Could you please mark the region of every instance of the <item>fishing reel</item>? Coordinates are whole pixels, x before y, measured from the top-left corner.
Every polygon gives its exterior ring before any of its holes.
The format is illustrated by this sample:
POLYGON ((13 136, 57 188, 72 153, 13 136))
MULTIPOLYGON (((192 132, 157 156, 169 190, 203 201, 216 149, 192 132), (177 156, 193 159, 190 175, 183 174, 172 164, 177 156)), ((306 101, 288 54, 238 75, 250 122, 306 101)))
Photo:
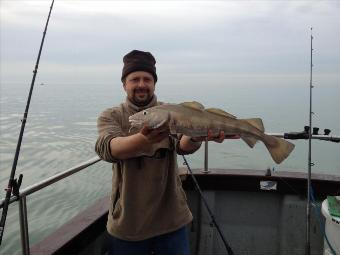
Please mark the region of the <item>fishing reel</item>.
POLYGON ((23 176, 24 175, 20 174, 18 179, 13 179, 11 182, 10 187, 6 188, 5 191, 10 190, 11 190, 11 191, 13 195, 14 196, 19 197, 19 190, 22 183, 22 180, 23 176))

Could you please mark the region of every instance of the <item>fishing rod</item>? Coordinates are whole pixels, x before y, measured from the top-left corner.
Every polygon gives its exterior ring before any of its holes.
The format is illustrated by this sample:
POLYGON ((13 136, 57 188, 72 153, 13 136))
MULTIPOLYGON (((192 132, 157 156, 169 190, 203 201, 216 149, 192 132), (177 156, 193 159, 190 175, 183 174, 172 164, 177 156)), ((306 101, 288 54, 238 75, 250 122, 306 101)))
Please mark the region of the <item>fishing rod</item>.
POLYGON ((192 170, 187 161, 184 155, 182 155, 184 162, 184 163, 187 167, 190 173, 192 179, 196 187, 205 206, 212 221, 212 222, 216 228, 223 242, 228 254, 230 255, 234 255, 232 248, 230 246, 226 240, 212 212, 204 196, 202 191, 199 186, 198 182, 195 177, 192 170))
MULTIPOLYGON (((304 131, 298 132, 278 133, 266 133, 267 135, 271 135, 277 137, 287 139, 297 140, 302 139, 306 140, 309 139, 309 126, 304 126, 304 131)), ((330 135, 331 130, 329 129, 324 129, 324 134, 318 134, 319 128, 315 127, 313 127, 313 131, 311 135, 311 139, 321 140, 333 142, 338 143, 340 143, 340 136, 334 135, 330 135)))
POLYGON ((307 196, 306 217, 306 247, 305 251, 306 255, 310 255, 310 216, 311 202, 310 198, 311 188, 311 167, 313 164, 311 160, 311 151, 312 129, 312 113, 313 115, 312 108, 312 92, 313 84, 312 80, 313 76, 312 77, 313 71, 313 41, 312 28, 311 26, 310 45, 310 75, 309 96, 309 126, 308 133, 309 137, 308 150, 308 168, 307 189, 307 196))
POLYGON ((18 196, 19 194, 19 190, 22 180, 22 175, 19 176, 18 180, 14 179, 21 146, 22 141, 26 123, 30 104, 36 77, 41 55, 42 50, 45 38, 50 17, 53 8, 54 0, 52 0, 48 16, 42 38, 39 51, 34 70, 26 105, 25 111, 22 120, 20 132, 17 144, 14 158, 11 171, 10 176, 6 190, 6 194, 3 207, 1 219, 0 224, 0 244, 1 246, 4 230, 10 198, 13 191, 13 195, 18 196))

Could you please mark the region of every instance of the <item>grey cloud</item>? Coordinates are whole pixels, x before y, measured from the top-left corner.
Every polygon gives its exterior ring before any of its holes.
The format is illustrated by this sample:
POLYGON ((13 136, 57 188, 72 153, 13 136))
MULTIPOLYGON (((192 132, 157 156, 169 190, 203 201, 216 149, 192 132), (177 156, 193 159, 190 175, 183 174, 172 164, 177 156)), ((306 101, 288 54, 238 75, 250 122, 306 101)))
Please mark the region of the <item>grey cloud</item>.
MULTIPOLYGON (((52 15, 41 62, 46 66, 47 71, 57 67, 60 75, 70 76, 69 70, 73 68, 77 74, 74 79, 97 76, 107 78, 112 77, 111 68, 105 68, 112 65, 119 69, 124 54, 133 49, 149 50, 155 54, 159 68, 172 74, 195 74, 202 73, 214 75, 231 74, 301 74, 307 71, 308 62, 309 28, 312 22, 315 22, 315 38, 319 71, 333 73, 340 67, 340 43, 339 28, 338 5, 328 4, 309 4, 305 2, 301 4, 281 2, 267 4, 254 2, 230 3, 219 2, 212 4, 192 5, 191 10, 186 3, 186 8, 174 7, 170 8, 173 13, 160 13, 155 10, 146 12, 122 13, 114 12, 92 13, 65 11, 59 6, 52 15), (88 72, 92 68, 96 72, 88 72), (79 75, 83 72, 84 76, 79 75)), ((1 64, 16 61, 27 61, 35 59, 43 28, 43 21, 41 27, 17 25, 17 23, 5 23, 5 39, 1 39, 1 64)))

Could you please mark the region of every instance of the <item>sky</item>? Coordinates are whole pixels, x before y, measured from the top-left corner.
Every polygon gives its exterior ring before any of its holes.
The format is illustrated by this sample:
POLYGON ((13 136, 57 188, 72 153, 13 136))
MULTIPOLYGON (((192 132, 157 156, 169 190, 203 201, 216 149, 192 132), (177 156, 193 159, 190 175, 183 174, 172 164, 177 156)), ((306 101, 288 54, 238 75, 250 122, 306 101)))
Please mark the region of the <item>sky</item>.
MULTIPOLYGON (((338 83, 340 74, 340 1, 178 1, 96 1, 56 0, 54 5, 41 58, 38 74, 40 81, 58 83, 72 83, 93 82, 102 83, 119 82, 122 66, 122 56, 134 49, 149 51, 156 57, 160 81, 168 79, 185 81, 194 79, 205 80, 227 80, 233 77, 249 77, 255 80, 281 78, 299 81, 309 73, 311 27, 313 27, 314 62, 317 68, 315 74, 323 77, 325 82, 338 83)), ((0 7, 0 64, 1 84, 27 82, 31 79, 51 1, 44 0, 36 1, 31 0, 19 1, 0 0, 0 7)))

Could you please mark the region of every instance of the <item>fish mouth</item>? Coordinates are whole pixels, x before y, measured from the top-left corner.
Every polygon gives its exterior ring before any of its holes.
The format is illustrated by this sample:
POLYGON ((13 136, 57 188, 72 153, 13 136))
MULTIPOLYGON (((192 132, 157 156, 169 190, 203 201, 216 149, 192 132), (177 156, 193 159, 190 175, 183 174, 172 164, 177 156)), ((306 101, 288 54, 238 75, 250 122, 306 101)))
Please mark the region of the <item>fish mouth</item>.
POLYGON ((142 126, 142 122, 139 120, 131 119, 133 118, 129 117, 130 126, 129 131, 130 134, 132 130, 132 129, 141 127, 142 126))
POLYGON ((146 124, 152 129, 155 129, 160 127, 167 123, 170 119, 170 115, 168 114, 167 118, 162 120, 163 121, 158 122, 158 121, 155 122, 151 120, 152 121, 146 121, 138 118, 134 118, 137 117, 133 115, 128 118, 129 122, 130 122, 131 128, 136 127, 140 127, 146 124))

